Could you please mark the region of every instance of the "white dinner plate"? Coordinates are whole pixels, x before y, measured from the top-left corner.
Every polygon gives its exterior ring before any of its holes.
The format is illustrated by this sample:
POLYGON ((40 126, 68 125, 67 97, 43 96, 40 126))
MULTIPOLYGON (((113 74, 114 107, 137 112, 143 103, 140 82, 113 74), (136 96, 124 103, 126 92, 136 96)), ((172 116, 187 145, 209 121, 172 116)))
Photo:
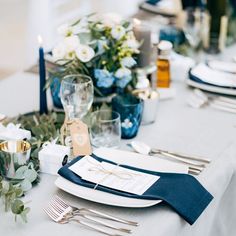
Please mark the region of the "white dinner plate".
POLYGON ((192 80, 189 78, 187 78, 186 81, 187 85, 191 86, 192 87, 196 88, 209 92, 221 94, 225 95, 236 96, 236 89, 226 88, 215 86, 210 85, 202 83, 197 82, 192 80))
MULTIPOLYGON (((188 167, 185 165, 158 158, 126 151, 116 150, 118 149, 102 148, 94 150, 94 154, 103 158, 109 160, 113 161, 117 163, 124 164, 140 168, 154 171, 165 172, 188 173, 188 167)), ((130 198, 109 193, 98 190, 96 190, 75 184, 71 182, 60 176, 59 176, 55 183, 57 187, 71 194, 80 198, 95 202, 114 206, 136 208, 140 208, 149 207, 157 204, 161 202, 161 200, 151 200, 130 198)))
POLYGON ((192 68, 190 73, 193 76, 200 79, 202 81, 211 85, 213 85, 221 87, 235 88, 236 86, 236 75, 232 73, 229 73, 218 70, 213 69, 204 63, 199 63, 199 64, 192 68))
POLYGON ((152 206, 157 204, 161 202, 161 200, 151 200, 137 199, 120 196, 98 190, 93 189, 78 185, 75 184, 67 180, 62 177, 58 177, 55 183, 57 187, 75 196, 91 201, 108 205, 114 206, 125 207, 136 208, 140 208, 152 206))

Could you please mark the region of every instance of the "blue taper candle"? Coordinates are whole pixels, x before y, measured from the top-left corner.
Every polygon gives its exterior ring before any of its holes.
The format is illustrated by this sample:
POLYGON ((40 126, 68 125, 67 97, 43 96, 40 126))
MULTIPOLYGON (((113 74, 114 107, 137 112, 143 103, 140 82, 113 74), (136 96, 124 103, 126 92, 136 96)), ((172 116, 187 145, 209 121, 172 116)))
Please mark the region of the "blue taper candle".
POLYGON ((39 50, 39 68, 40 86, 40 111, 39 109, 40 114, 46 114, 48 113, 47 102, 47 98, 45 86, 46 84, 46 76, 45 63, 44 54, 44 50, 42 46, 42 39, 39 35, 38 37, 38 40, 40 45, 39 50))

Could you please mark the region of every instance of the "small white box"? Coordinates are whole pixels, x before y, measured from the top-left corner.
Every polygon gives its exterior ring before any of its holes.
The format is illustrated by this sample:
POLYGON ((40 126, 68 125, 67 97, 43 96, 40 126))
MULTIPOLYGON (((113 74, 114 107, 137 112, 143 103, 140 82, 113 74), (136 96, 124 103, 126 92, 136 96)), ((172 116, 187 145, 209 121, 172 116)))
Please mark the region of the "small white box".
POLYGON ((53 175, 57 175, 58 170, 62 167, 62 163, 64 158, 67 154, 68 157, 70 153, 70 147, 65 146, 56 144, 48 144, 48 145, 42 148, 43 149, 39 151, 38 155, 40 163, 40 170, 41 172, 53 175))
POLYGON ((31 139, 31 132, 27 130, 23 129, 20 128, 20 124, 16 124, 10 123, 6 126, 2 126, 4 125, 0 124, 0 140, 7 140, 5 141, 12 140, 16 140, 31 139))

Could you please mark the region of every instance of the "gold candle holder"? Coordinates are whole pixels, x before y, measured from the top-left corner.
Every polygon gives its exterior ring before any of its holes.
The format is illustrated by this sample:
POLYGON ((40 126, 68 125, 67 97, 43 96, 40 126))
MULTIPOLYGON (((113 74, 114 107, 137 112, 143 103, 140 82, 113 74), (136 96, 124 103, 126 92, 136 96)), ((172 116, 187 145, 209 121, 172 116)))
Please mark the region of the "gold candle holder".
POLYGON ((30 157, 31 147, 30 143, 25 141, 17 140, 19 141, 11 140, 9 141, 5 141, 1 143, 0 144, 0 156, 1 160, 0 165, 2 165, 1 169, 3 177, 7 178, 8 179, 13 179, 15 178, 16 170, 21 166, 26 165, 30 157))

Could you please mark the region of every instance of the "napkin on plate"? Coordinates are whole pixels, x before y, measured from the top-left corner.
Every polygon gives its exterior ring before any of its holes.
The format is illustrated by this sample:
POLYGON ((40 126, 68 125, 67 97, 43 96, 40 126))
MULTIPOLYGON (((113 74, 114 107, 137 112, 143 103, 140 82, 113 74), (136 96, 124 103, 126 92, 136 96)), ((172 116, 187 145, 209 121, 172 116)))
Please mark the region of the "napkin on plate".
MULTIPOLYGON (((120 165, 121 166, 130 169, 142 172, 160 176, 157 182, 150 187, 143 195, 137 195, 113 189, 98 185, 96 189, 110 193, 122 196, 133 198, 143 199, 158 200, 162 200, 172 207, 176 212, 186 220, 189 224, 193 224, 205 209, 214 197, 194 178, 195 177, 186 174, 164 173, 145 170, 133 167, 132 166, 120 165)), ((90 188, 94 188, 95 184, 82 179, 68 168, 83 157, 77 157, 58 171, 58 174, 70 181, 76 184, 84 186, 90 188)), ((92 153, 93 158, 99 161, 103 161, 114 164, 118 164, 101 158, 93 154, 92 153)))

